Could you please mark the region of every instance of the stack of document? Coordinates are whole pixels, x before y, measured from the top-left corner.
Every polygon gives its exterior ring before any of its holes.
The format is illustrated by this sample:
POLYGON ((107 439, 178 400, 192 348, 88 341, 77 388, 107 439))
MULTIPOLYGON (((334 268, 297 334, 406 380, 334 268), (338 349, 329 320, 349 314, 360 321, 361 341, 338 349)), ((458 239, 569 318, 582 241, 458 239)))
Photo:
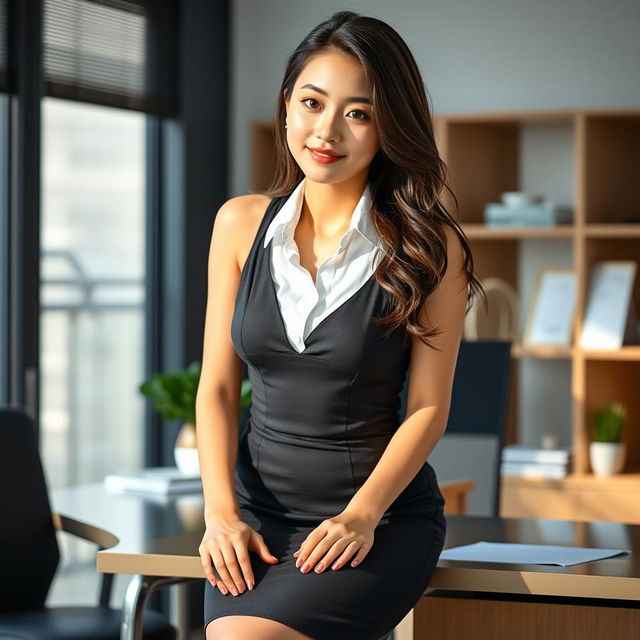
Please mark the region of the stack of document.
POLYGON ((570 472, 571 452, 567 447, 562 448, 548 449, 528 447, 521 444, 513 444, 502 447, 501 475, 514 475, 526 477, 536 477, 559 478, 565 477, 570 472))
POLYGON ((185 474, 176 467, 166 466, 168 467, 149 467, 141 470, 130 472, 123 472, 107 475, 105 479, 105 488, 110 491, 122 491, 145 492, 157 494, 192 493, 203 491, 200 474, 185 474))

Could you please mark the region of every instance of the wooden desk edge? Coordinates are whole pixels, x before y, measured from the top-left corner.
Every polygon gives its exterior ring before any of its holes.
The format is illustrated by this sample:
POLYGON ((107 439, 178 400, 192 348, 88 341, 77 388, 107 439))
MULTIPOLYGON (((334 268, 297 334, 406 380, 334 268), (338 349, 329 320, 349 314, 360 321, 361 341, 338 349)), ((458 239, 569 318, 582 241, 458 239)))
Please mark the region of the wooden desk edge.
POLYGON ((495 592, 507 594, 525 594, 545 596, 583 597, 607 600, 617 599, 638 601, 639 588, 638 580, 634 578, 609 576, 591 576, 556 573, 547 573, 531 571, 507 572, 499 570, 464 567, 435 567, 428 589, 437 589, 461 591, 476 591, 495 592))

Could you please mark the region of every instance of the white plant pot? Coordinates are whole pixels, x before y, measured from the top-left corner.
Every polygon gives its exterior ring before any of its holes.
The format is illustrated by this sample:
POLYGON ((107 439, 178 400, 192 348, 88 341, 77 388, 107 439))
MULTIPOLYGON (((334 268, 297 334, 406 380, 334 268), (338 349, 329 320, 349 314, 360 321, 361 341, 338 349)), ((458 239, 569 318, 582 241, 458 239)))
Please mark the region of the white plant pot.
POLYGON ((198 453, 196 448, 176 447, 174 449, 174 458, 177 466, 182 473, 189 475, 199 475, 200 471, 198 453))
POLYGON ((178 468, 182 473, 190 475, 200 475, 200 470, 198 452, 196 445, 196 431, 194 426, 189 423, 185 423, 178 434, 174 451, 174 459, 178 468))
POLYGON ((591 467, 595 475, 600 476, 607 476, 621 472, 624 466, 626 451, 625 443, 595 442, 591 442, 589 451, 591 467))

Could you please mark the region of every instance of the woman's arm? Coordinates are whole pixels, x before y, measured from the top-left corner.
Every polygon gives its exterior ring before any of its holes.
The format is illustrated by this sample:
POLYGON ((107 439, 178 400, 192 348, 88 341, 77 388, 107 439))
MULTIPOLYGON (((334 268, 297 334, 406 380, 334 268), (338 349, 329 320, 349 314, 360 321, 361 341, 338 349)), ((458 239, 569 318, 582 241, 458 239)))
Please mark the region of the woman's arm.
POLYGON ((442 351, 427 347, 421 340, 412 336, 412 344, 406 417, 389 442, 382 456, 366 481, 353 497, 345 510, 358 513, 377 522, 418 472, 445 431, 449 413, 454 373, 463 330, 468 288, 467 276, 463 270, 464 252, 457 234, 446 226, 448 267, 444 277, 436 289, 426 298, 420 313, 423 326, 437 326, 441 331, 440 335, 430 338, 442 351))
POLYGON ((233 198, 222 205, 215 218, 210 245, 208 264, 208 286, 201 375, 196 398, 196 422, 197 444, 205 504, 204 513, 206 523, 214 516, 239 514, 235 490, 235 470, 238 446, 239 403, 242 371, 242 362, 231 343, 231 323, 240 277, 238 258, 240 240, 246 231, 249 208, 254 195, 233 198))
POLYGON ((256 552, 264 562, 274 564, 280 562, 270 551, 262 535, 242 520, 235 489, 235 472, 238 450, 239 414, 242 362, 235 350, 231 338, 231 325, 241 273, 239 257, 246 256, 266 208, 265 197, 257 193, 230 199, 220 209, 215 218, 210 247, 208 270, 208 288, 201 375, 196 398, 196 433, 204 496, 204 515, 206 530, 198 548, 206 578, 225 595, 231 590, 234 596, 254 587, 255 581, 249 550, 256 552))

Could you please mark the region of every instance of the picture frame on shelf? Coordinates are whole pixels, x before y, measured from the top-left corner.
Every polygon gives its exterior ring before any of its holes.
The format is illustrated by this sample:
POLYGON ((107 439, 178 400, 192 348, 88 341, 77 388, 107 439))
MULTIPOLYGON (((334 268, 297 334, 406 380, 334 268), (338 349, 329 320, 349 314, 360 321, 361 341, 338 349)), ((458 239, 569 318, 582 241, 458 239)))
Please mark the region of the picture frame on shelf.
POLYGON ((526 347, 570 347, 572 343, 576 313, 577 289, 576 273, 574 269, 564 268, 545 268, 539 270, 536 277, 536 282, 528 315, 522 344, 526 347))
POLYGON ((632 302, 632 295, 637 268, 636 261, 620 260, 622 261, 603 261, 595 263, 591 270, 589 291, 582 329, 580 336, 580 347, 587 349, 620 349, 624 343, 636 344, 638 340, 635 309, 632 302))

